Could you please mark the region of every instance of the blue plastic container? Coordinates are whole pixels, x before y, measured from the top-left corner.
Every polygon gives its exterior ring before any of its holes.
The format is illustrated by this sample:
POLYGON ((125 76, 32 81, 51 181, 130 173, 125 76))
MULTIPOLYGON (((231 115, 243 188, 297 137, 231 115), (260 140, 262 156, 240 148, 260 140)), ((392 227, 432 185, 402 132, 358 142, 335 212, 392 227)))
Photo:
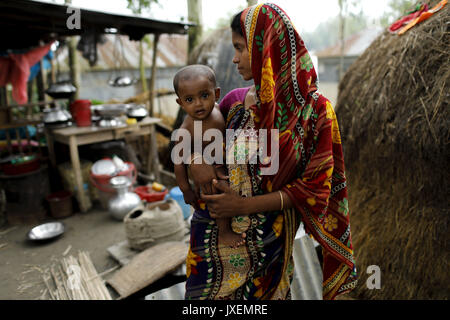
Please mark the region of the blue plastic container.
POLYGON ((187 219, 191 214, 191 207, 190 205, 185 203, 184 200, 183 194, 179 187, 175 187, 171 189, 166 197, 166 198, 170 197, 178 203, 182 209, 184 219, 187 219))

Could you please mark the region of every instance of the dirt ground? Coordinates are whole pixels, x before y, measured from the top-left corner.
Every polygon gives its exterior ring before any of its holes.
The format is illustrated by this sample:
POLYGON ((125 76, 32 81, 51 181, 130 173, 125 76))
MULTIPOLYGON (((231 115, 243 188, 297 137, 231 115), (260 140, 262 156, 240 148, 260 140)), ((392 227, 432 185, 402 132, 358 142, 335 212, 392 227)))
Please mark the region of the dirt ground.
MULTIPOLYGON (((33 225, 7 225, 0 228, 0 300, 13 300, 22 299, 26 300, 43 299, 49 299, 50 295, 44 291, 46 287, 42 277, 42 271, 61 260, 65 252, 70 248, 66 255, 76 256, 79 251, 88 251, 98 274, 120 265, 107 253, 107 248, 126 239, 124 226, 122 222, 112 219, 98 204, 86 213, 78 212, 69 217, 58 220, 65 224, 65 232, 61 237, 47 243, 32 243, 26 239, 26 234, 33 225)), ((102 277, 106 280, 113 272, 102 277)))

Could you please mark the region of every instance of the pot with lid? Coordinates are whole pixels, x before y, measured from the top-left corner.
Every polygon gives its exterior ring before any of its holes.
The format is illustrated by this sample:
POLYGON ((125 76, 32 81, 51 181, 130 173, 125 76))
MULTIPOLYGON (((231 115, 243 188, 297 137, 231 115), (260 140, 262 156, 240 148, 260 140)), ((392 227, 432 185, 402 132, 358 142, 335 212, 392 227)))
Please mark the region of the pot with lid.
POLYGON ((135 105, 131 104, 128 106, 127 113, 127 117, 137 119, 135 120, 140 121, 145 118, 148 114, 148 113, 144 105, 135 105))
POLYGON ((59 126, 70 125, 71 123, 72 118, 71 114, 67 111, 56 105, 55 107, 46 109, 43 110, 43 117, 42 119, 46 126, 59 126))

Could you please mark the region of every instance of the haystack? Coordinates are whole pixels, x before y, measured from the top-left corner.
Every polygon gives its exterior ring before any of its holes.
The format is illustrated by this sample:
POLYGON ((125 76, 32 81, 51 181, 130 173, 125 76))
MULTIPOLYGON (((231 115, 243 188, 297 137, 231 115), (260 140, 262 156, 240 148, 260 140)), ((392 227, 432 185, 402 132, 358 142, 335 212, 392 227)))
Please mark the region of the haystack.
MULTIPOLYGON (((449 96, 450 68, 450 39, 449 34, 450 4, 432 17, 411 29, 401 36, 391 34, 387 31, 380 35, 349 69, 340 84, 336 110, 341 130, 348 177, 352 228, 356 260, 360 276, 359 287, 350 295, 359 299, 446 299, 450 298, 449 252, 449 153, 450 119, 449 96), (381 289, 369 290, 366 285, 368 265, 378 265, 381 270, 381 289)), ((431 8, 439 1, 428 1, 431 8)))

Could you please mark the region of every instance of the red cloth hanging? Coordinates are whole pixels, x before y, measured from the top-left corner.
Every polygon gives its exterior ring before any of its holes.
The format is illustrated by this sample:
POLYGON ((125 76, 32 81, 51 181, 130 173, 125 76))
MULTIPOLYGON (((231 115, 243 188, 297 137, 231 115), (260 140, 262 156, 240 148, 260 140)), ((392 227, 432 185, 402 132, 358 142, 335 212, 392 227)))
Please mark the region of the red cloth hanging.
POLYGON ((53 42, 49 43, 50 44, 35 48, 23 54, 10 54, 6 57, 0 57, 0 87, 6 86, 9 82, 13 85, 12 95, 13 99, 19 104, 23 104, 28 102, 27 87, 27 83, 30 73, 30 68, 39 61, 48 53, 53 42))

